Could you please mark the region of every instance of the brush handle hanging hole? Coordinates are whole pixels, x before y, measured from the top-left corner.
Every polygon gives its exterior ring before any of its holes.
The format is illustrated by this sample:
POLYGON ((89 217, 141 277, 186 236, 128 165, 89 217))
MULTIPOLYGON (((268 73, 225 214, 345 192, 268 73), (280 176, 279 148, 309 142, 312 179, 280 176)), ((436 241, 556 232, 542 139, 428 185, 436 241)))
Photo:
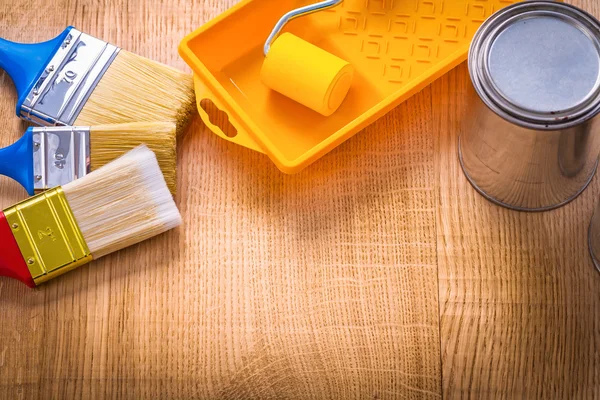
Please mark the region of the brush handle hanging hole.
POLYGON ((236 128, 232 125, 226 112, 223 111, 216 106, 212 100, 205 98, 200 101, 200 105, 202 108, 208 115, 210 123, 218 127, 227 137, 232 138, 236 137, 238 132, 236 128))

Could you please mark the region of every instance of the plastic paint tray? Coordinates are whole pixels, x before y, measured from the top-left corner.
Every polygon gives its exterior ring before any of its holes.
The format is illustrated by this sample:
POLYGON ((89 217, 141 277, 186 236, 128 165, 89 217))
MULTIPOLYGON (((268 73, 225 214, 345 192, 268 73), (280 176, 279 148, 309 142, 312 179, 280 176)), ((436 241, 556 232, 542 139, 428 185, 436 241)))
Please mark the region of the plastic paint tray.
POLYGON ((318 159, 466 59, 471 40, 480 24, 494 12, 517 1, 497 0, 346 0, 335 8, 295 19, 284 29, 355 65, 356 73, 350 92, 338 111, 329 117, 325 117, 269 89, 261 83, 260 72, 264 60, 263 45, 273 27, 282 15, 291 10, 316 1, 296 0, 245 0, 186 37, 179 47, 180 54, 194 71, 198 107, 202 119, 213 132, 227 140, 267 154, 284 173, 296 173, 318 159), (225 132, 211 122, 206 110, 213 105, 226 113, 236 132, 225 132))

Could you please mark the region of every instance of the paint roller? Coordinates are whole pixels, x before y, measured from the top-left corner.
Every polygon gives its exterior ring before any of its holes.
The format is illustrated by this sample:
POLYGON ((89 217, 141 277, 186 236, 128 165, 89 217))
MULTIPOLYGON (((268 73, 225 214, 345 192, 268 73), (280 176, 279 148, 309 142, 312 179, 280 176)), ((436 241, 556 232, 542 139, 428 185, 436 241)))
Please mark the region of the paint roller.
POLYGON ((265 60, 261 72, 261 79, 266 86, 283 95, 325 116, 329 116, 337 110, 347 95, 354 76, 354 69, 351 64, 332 54, 288 32, 280 34, 283 28, 290 20, 339 5, 344 0, 329 0, 305 6, 289 12, 282 17, 276 25, 267 40, 264 47, 265 60))

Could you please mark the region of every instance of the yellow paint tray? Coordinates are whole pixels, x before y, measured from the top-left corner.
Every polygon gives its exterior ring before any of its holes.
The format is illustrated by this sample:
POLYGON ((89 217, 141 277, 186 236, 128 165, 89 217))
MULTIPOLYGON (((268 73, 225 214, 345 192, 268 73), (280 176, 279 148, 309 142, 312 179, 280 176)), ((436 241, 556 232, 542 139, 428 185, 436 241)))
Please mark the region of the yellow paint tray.
POLYGON ((194 70, 198 106, 202 119, 213 132, 227 140, 267 154, 284 173, 295 173, 309 165, 442 75, 466 59, 471 39, 482 22, 494 12, 515 2, 507 0, 346 0, 336 7, 296 19, 288 24, 285 30, 351 63, 355 69, 355 77, 346 99, 333 115, 325 117, 269 89, 261 82, 260 71, 264 60, 263 46, 273 27, 285 12, 316 2, 304 0, 245 0, 184 38, 179 48, 180 55, 194 70), (225 132, 211 121, 207 109, 216 107, 226 113, 233 128, 225 132))

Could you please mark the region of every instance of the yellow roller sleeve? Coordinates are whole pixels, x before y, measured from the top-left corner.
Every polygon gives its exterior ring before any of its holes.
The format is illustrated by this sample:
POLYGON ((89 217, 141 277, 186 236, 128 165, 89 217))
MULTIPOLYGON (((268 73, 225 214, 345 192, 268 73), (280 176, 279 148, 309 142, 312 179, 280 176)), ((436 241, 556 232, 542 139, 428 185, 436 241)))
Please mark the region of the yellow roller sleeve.
POLYGON ((337 110, 347 95, 354 76, 354 69, 351 64, 289 33, 284 33, 274 41, 262 67, 261 76, 263 83, 270 88, 325 116, 329 116, 337 110))

